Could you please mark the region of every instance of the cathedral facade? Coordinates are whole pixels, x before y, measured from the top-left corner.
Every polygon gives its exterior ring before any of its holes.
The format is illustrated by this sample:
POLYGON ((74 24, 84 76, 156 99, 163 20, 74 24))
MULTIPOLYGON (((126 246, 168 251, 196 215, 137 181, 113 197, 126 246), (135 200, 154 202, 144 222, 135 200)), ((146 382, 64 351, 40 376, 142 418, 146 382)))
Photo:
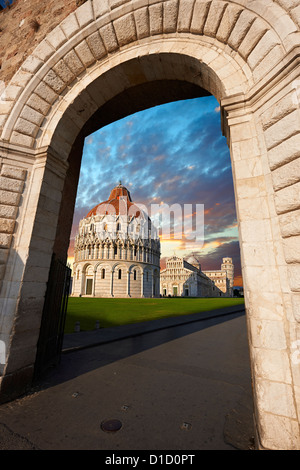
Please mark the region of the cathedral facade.
POLYGON ((156 230, 147 214, 134 204, 129 191, 121 184, 112 189, 109 199, 97 205, 80 221, 78 233, 75 239, 73 273, 72 296, 107 297, 117 298, 124 297, 160 297, 160 241, 156 230))
POLYGON ((187 259, 174 256, 167 260, 165 269, 160 272, 160 292, 163 297, 173 296, 188 297, 233 297, 234 268, 231 258, 224 258, 221 266, 221 270, 217 271, 202 271, 201 266, 196 257, 191 256, 187 259))

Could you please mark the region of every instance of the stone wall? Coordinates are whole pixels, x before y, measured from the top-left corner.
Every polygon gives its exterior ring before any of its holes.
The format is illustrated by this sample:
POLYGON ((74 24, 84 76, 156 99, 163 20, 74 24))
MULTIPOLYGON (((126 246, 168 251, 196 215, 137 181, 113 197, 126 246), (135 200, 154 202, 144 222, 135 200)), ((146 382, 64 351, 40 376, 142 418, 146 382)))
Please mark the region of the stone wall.
POLYGON ((77 8, 76 0, 49 0, 45 2, 38 0, 15 0, 13 4, 9 7, 0 12, 0 36, 1 44, 5 44, 5 47, 1 47, 0 54, 0 80, 2 80, 7 84, 14 74, 25 60, 46 36, 49 33, 64 19, 73 11, 77 8))

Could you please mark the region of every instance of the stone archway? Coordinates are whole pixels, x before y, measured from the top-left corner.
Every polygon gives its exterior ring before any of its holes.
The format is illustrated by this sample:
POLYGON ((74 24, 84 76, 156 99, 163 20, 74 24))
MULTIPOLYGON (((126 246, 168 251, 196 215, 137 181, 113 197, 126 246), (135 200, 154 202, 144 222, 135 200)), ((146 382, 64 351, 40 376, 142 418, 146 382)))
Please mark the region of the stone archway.
POLYGON ((230 147, 244 278, 258 445, 268 449, 300 449, 299 419, 300 413, 299 329, 300 255, 299 140, 300 130, 298 96, 299 67, 298 63, 300 11, 296 0, 291 8, 286 1, 164 0, 88 0, 46 36, 16 72, 4 92, 1 111, 1 226, 0 231, 1 253, 1 340, 6 346, 6 362, 2 369, 0 396, 2 401, 21 393, 31 383, 44 296, 52 253, 66 256, 84 136, 98 127, 138 110, 168 101, 209 93, 213 93, 221 105, 223 131, 230 147))

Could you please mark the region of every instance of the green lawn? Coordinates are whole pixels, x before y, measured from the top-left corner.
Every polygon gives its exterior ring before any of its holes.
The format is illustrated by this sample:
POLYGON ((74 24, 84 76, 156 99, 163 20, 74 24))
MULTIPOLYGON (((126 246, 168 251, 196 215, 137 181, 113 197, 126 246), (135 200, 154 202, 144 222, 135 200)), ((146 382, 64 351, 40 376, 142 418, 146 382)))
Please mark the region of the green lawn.
POLYGON ((75 322, 80 321, 80 325, 81 331, 93 330, 98 319, 100 323, 100 327, 108 327, 140 322, 144 321, 195 313, 243 304, 244 304, 244 298, 169 298, 147 299, 120 299, 98 298, 80 298, 70 297, 68 301, 68 307, 66 319, 65 333, 70 333, 74 332, 75 322))

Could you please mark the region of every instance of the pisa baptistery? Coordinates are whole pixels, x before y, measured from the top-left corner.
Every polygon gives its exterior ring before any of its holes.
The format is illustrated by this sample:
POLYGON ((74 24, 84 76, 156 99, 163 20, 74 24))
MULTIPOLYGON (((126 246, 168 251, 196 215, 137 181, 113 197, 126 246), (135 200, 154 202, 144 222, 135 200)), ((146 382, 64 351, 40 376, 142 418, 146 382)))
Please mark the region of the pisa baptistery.
POLYGON ((75 237, 72 294, 74 296, 107 297, 117 298, 124 297, 158 297, 160 293, 160 242, 157 231, 146 212, 142 210, 132 201, 130 193, 121 183, 111 190, 108 200, 97 205, 80 221, 78 233, 75 237))

